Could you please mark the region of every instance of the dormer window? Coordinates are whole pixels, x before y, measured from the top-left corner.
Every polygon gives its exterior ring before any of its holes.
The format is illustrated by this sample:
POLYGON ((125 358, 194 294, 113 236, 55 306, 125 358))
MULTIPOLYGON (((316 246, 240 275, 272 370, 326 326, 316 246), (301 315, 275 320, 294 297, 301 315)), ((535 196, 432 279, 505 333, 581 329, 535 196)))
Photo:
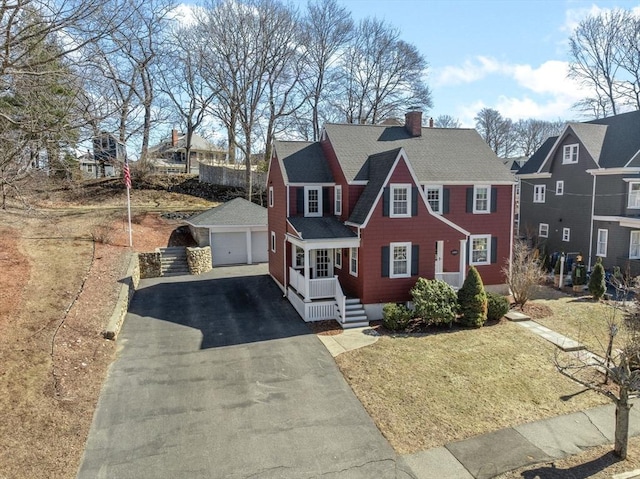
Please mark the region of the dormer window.
POLYGON ((578 162, 578 150, 579 144, 572 144, 570 145, 565 145, 563 148, 563 164, 572 164, 578 162))
POLYGON ((411 185, 407 184, 397 184, 395 185, 391 185, 390 189, 391 203, 390 217, 411 217, 411 185))

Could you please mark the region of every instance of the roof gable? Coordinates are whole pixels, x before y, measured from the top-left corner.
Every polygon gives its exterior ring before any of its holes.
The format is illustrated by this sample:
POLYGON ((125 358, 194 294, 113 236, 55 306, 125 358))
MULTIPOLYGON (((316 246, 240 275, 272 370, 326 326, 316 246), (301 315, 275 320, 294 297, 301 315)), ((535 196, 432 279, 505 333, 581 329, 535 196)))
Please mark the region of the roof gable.
POLYGON ((187 223, 197 227, 202 226, 259 226, 267 224, 267 209, 242 198, 236 198, 188 219, 187 223))
POLYGON ((274 151, 279 162, 285 184, 292 183, 333 183, 334 179, 323 153, 321 146, 318 142, 284 141, 274 141, 274 151))

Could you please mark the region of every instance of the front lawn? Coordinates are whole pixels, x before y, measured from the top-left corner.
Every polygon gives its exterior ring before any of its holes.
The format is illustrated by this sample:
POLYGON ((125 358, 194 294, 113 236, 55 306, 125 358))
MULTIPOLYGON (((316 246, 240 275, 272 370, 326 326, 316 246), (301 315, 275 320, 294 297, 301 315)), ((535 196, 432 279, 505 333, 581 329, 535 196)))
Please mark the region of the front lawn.
POLYGON ((573 412, 605 403, 604 398, 583 388, 558 373, 553 366, 554 346, 514 323, 503 322, 478 329, 460 329, 418 337, 398 336, 383 336, 374 345, 339 355, 336 360, 345 377, 382 432, 399 454, 410 453, 507 427, 540 419, 573 412))

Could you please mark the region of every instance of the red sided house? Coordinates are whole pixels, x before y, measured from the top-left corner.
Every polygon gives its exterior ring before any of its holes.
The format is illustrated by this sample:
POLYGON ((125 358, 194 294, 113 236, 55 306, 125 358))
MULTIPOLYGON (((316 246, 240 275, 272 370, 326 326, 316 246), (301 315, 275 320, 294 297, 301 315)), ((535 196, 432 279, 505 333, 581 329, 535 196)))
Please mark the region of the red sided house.
POLYGON ((326 124, 319 142, 276 141, 268 175, 269 272, 305 321, 336 319, 345 327, 360 326, 381 318, 384 303, 411 301, 410 291, 419 277, 444 280, 455 288, 462 286, 468 265, 475 265, 486 285, 505 285, 501 270, 511 253, 512 239, 514 178, 474 129, 422 128, 422 112, 407 112, 405 126, 326 124))

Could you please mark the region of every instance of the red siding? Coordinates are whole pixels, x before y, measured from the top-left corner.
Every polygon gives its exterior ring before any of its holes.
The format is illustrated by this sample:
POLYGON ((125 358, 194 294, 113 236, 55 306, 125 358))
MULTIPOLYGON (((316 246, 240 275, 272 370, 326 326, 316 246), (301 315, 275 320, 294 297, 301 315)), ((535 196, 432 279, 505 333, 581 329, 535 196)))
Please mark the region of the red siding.
POLYGON ((285 285, 284 265, 283 267, 284 255, 284 241, 286 229, 287 210, 286 207, 286 189, 278 161, 274 156, 271 161, 267 183, 267 187, 273 187, 274 191, 274 206, 270 208, 267 204, 268 214, 269 268, 270 273, 280 284, 285 285), (273 230, 276 234, 276 252, 271 251, 271 233, 273 230))

